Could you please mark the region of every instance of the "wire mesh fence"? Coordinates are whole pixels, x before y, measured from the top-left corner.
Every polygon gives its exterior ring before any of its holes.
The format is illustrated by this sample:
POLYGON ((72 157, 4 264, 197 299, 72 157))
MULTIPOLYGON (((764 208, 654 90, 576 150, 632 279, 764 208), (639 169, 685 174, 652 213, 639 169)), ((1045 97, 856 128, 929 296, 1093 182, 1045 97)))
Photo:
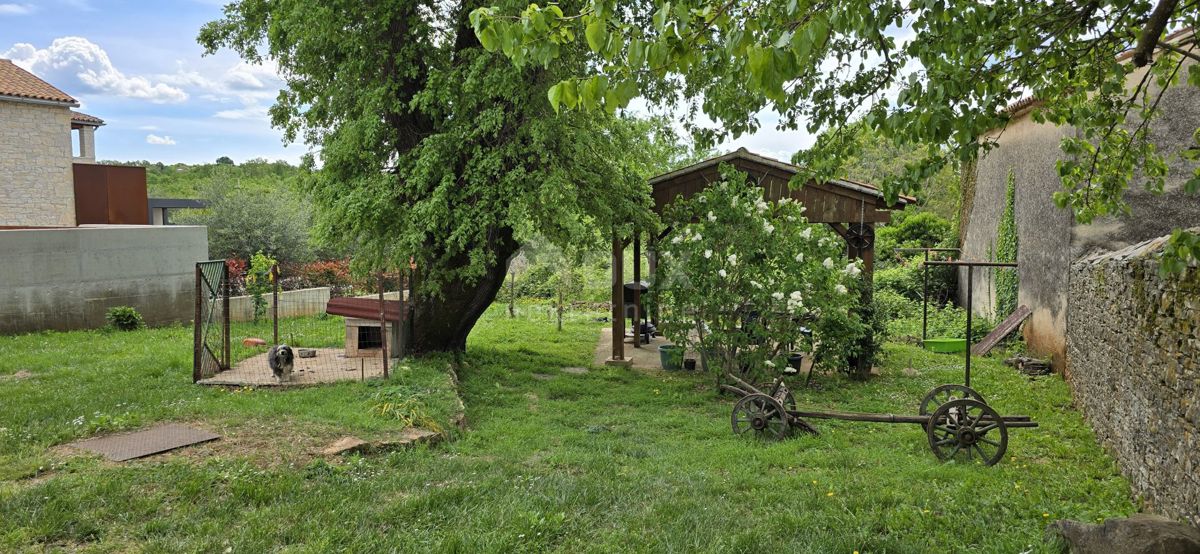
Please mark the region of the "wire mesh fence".
POLYGON ((347 289, 335 287, 315 287, 281 291, 280 283, 288 281, 280 266, 272 268, 270 292, 229 298, 230 361, 226 369, 204 376, 198 381, 203 384, 237 386, 289 386, 386 377, 393 357, 402 352, 401 333, 402 321, 407 321, 403 299, 404 278, 399 272, 376 275, 372 287, 355 287, 350 295, 343 294, 347 289))

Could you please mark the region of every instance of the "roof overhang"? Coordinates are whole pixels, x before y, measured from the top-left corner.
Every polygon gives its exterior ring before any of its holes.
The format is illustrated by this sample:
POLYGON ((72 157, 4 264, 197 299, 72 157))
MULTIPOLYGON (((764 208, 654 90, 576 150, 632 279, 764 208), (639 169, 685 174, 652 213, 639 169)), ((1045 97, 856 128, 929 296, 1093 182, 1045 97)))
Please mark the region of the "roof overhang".
POLYGON ((0 101, 6 101, 20 103, 70 108, 79 106, 78 102, 66 102, 53 100, 39 99, 0 94, 0 101))

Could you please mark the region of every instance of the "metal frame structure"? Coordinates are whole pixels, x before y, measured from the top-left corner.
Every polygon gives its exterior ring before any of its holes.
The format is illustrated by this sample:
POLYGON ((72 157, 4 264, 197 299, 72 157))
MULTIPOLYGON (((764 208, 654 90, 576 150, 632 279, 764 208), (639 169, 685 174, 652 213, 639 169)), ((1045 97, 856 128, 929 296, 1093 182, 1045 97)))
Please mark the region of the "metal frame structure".
POLYGON ((212 375, 204 375, 211 369, 214 374, 229 369, 231 365, 230 330, 230 290, 229 271, 225 260, 211 260, 195 263, 195 315, 194 320, 193 383, 212 375), (213 326, 219 326, 219 345, 213 345, 213 326), (219 346, 220 354, 214 352, 212 346, 219 346), (219 304, 221 313, 216 313, 219 304))
POLYGON ((1017 268, 1017 263, 997 262, 967 261, 956 260, 952 261, 939 261, 933 260, 925 262, 926 266, 931 265, 940 266, 967 267, 966 323, 966 343, 964 385, 970 387, 972 349, 973 289, 973 282, 974 268, 979 267, 1004 268, 1017 268))

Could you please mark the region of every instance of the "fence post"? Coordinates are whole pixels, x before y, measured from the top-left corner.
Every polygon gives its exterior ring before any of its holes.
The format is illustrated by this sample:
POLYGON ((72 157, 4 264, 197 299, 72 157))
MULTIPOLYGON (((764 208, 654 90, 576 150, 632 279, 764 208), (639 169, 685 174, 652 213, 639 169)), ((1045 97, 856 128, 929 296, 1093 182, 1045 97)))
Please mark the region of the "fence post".
POLYGON ((389 376, 388 359, 388 340, 390 335, 387 331, 387 326, 385 314, 384 279, 384 273, 381 271, 378 275, 378 292, 380 316, 380 324, 381 346, 383 375, 386 380, 389 376))
POLYGON ((272 302, 273 336, 273 346, 279 346, 279 294, 280 290, 279 277, 279 268, 278 264, 273 264, 271 271, 273 286, 272 292, 273 294, 272 302))
POLYGON ((195 308, 194 331, 193 364, 193 383, 197 382, 201 377, 201 364, 202 332, 201 328, 203 324, 202 319, 202 278, 201 265, 198 261, 195 265, 195 308))
POLYGON ((230 332, 230 303, 231 289, 228 264, 222 259, 222 278, 223 284, 221 288, 223 295, 223 358, 221 362, 221 370, 229 370, 231 363, 230 332))

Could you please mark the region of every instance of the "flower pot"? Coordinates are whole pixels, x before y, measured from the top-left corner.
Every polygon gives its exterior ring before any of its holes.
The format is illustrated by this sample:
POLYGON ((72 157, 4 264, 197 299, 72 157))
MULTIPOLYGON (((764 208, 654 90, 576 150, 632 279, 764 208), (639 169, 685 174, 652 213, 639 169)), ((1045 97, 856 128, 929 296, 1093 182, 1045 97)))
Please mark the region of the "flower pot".
POLYGON ((788 357, 788 364, 792 369, 800 370, 802 366, 803 360, 803 355, 798 353, 791 353, 788 357))
POLYGON ((659 347, 661 365, 664 370, 678 370, 682 369, 682 364, 684 352, 684 348, 676 345, 663 345, 659 347))
POLYGON ((692 358, 686 358, 683 363, 684 369, 688 371, 693 371, 696 369, 697 363, 696 359, 692 358))

